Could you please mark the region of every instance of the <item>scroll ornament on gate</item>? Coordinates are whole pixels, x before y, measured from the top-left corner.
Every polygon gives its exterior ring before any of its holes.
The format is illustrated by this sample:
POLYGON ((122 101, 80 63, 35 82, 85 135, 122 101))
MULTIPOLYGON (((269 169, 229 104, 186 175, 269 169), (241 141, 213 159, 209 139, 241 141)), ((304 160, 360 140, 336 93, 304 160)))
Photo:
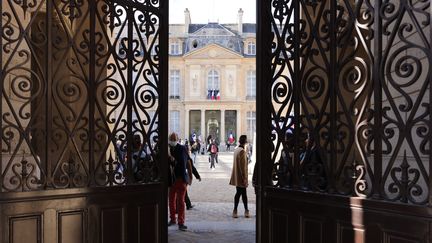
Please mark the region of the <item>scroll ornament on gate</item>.
POLYGON ((69 16, 69 17, 71 24, 73 23, 74 19, 81 17, 82 15, 81 7, 84 5, 84 0, 61 0, 62 3, 64 3, 63 7, 62 7, 61 11, 65 16, 69 16))
POLYGON ((65 187, 81 187, 85 185, 86 180, 85 176, 81 173, 81 167, 80 163, 76 161, 74 154, 71 152, 68 160, 62 163, 60 168, 61 174, 59 178, 59 182, 65 187))
POLYGON ((391 169, 391 177, 393 181, 388 187, 388 191, 391 193, 397 193, 397 196, 392 200, 399 200, 405 203, 410 202, 415 203, 417 202, 414 197, 420 197, 423 193, 423 189, 418 184, 420 176, 420 171, 415 168, 409 168, 411 167, 407 160, 406 151, 404 151, 404 156, 401 164, 399 167, 395 167, 391 169))
POLYGON ((13 0, 14 2, 22 7, 24 14, 26 13, 29 8, 32 8, 36 6, 37 5, 36 0, 13 0))
POLYGON ((108 160, 104 164, 107 169, 106 171, 107 181, 110 186, 114 185, 115 184, 122 184, 123 180, 124 182, 123 176, 123 172, 122 174, 123 169, 121 163, 118 161, 113 159, 112 153, 110 151, 110 155, 108 160))
POLYGON ((353 166, 354 170, 353 171, 354 191, 354 194, 355 196, 366 197, 366 190, 368 189, 366 180, 365 179, 365 169, 364 165, 358 165, 354 159, 353 166))
POLYGON ((16 186, 15 188, 11 188, 10 187, 11 191, 15 191, 21 188, 21 191, 25 191, 33 189, 37 185, 39 180, 38 179, 34 174, 36 170, 36 166, 28 161, 25 157, 25 151, 23 151, 23 157, 21 161, 16 163, 12 165, 12 171, 14 175, 9 179, 9 183, 10 182, 12 186, 16 186))

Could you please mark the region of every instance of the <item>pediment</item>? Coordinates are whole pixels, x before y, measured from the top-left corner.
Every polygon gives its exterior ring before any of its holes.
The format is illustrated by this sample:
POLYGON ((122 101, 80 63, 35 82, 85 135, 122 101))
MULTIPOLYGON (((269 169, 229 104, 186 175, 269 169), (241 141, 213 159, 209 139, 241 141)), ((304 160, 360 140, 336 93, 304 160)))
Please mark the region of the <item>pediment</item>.
POLYGON ((238 53, 219 45, 215 44, 211 44, 201 48, 193 51, 186 54, 184 57, 190 59, 199 59, 203 58, 203 59, 207 58, 212 59, 218 59, 235 58, 239 58, 243 57, 242 55, 238 53))

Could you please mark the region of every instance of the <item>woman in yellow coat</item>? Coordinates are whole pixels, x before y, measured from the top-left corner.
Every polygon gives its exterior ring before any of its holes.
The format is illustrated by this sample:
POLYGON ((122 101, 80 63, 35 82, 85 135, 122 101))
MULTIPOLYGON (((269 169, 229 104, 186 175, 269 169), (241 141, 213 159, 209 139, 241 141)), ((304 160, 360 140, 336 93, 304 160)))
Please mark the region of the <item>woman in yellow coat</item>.
POLYGON ((248 186, 248 168, 247 153, 245 149, 247 142, 247 135, 241 135, 239 139, 239 146, 235 149, 234 153, 233 164, 232 172, 230 181, 230 185, 236 186, 236 193, 234 199, 234 204, 233 217, 236 218, 238 217, 237 211, 239 200, 241 195, 245 210, 245 217, 250 217, 248 206, 246 190, 248 186))

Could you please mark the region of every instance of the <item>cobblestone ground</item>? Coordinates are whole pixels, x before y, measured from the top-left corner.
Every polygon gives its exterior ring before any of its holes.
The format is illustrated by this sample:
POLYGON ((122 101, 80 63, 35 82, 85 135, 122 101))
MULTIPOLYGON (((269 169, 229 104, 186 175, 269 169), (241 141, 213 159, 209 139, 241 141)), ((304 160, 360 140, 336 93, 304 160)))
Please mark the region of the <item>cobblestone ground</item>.
MULTIPOLYGON (((216 166, 216 170, 209 170, 208 156, 204 155, 198 156, 195 165, 202 178, 201 182, 194 179, 192 186, 188 187, 188 193, 195 208, 186 211, 186 225, 189 227, 187 232, 179 231, 176 226, 169 227, 169 242, 199 242, 217 242, 219 243, 240 242, 244 243, 255 242, 255 230, 256 210, 255 203, 256 201, 253 187, 249 186, 247 191, 251 218, 246 218, 243 216, 244 210, 241 200, 239 207, 239 218, 235 219, 231 217, 233 206, 233 199, 235 192, 235 187, 229 185, 229 180, 231 173, 233 152, 229 152, 219 153, 219 162, 216 166)), ((251 180, 253 168, 253 164, 249 165, 249 182, 251 185, 251 180)))

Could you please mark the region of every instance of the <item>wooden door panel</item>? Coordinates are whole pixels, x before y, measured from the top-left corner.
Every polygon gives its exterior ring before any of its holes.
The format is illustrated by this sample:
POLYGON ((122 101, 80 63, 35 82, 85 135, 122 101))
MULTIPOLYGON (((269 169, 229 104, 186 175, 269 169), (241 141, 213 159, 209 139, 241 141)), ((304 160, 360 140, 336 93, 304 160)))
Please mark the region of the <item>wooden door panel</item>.
POLYGON ((157 153, 168 146, 167 138, 168 112, 168 1, 152 0, 50 0, 0 1, 2 31, 0 35, 0 80, 1 86, 0 109, 1 143, 0 180, 0 243, 36 242, 41 243, 102 243, 163 242, 167 241, 167 186, 165 177, 167 153, 157 153), (138 155, 143 152, 145 146, 152 152, 145 159, 138 155))
POLYGON ((59 243, 85 243, 87 238, 86 236, 88 228, 87 219, 88 217, 87 210, 77 210, 73 211, 61 211, 57 212, 58 231, 57 235, 58 237, 59 243))
POLYGON ((267 242, 300 242, 349 243, 353 242, 357 243, 364 242, 370 243, 381 242, 414 242, 429 243, 432 235, 430 228, 432 217, 430 210, 425 207, 383 202, 371 202, 361 199, 347 203, 344 197, 329 195, 314 195, 310 193, 302 193, 279 190, 270 190, 266 204, 271 220, 271 233, 267 242), (291 233, 294 227, 295 232, 291 233))
POLYGON ((25 243, 23 242, 38 243, 42 241, 43 234, 41 224, 42 226, 42 215, 17 215, 15 216, 9 217, 9 224, 6 228, 4 232, 8 231, 9 233, 5 235, 9 239, 8 242, 20 242, 25 243), (24 232, 23 229, 27 229, 24 232))
POLYGON ((343 243, 344 242, 352 242, 352 241, 360 243, 364 243, 365 241, 365 231, 362 227, 362 225, 354 225, 349 221, 339 221, 338 219, 337 224, 337 242, 343 243))
POLYGON ((101 227, 100 232, 101 242, 103 243, 114 242, 118 242, 122 243, 126 242, 125 235, 126 237, 126 224, 125 220, 126 216, 126 208, 121 206, 119 207, 108 208, 102 207, 100 210, 100 218, 101 216, 100 223, 101 227))
POLYGON ((300 240, 300 242, 305 243, 310 243, 314 242, 321 243, 323 242, 323 234, 324 220, 310 215, 302 215, 299 217, 300 223, 299 221, 301 231, 300 240))
POLYGON ((258 181, 258 242, 321 242, 325 243, 344 242, 431 242, 432 200, 431 137, 432 117, 430 110, 432 102, 431 90, 432 38, 430 34, 431 20, 431 1, 325 0, 257 1, 258 11, 257 40, 259 48, 257 54, 257 131, 257 169, 258 181))
POLYGON ((155 204, 139 204, 137 208, 137 214, 136 214, 139 227, 138 230, 138 243, 151 242, 159 242, 159 235, 156 233, 159 232, 159 225, 164 225, 166 222, 161 223, 159 217, 158 219, 159 210, 161 210, 159 205, 155 204))
POLYGON ((158 191, 160 187, 154 187, 154 191, 137 186, 128 191, 127 188, 97 189, 75 195, 68 193, 64 195, 57 195, 58 191, 51 191, 52 195, 48 195, 38 198, 21 198, 19 202, 1 202, 0 218, 2 223, 0 227, 0 232, 6 232, 0 236, 3 242, 16 243, 34 242, 38 243, 45 242, 49 243, 108 242, 160 242, 163 237, 160 229, 158 197, 162 197, 158 191))

